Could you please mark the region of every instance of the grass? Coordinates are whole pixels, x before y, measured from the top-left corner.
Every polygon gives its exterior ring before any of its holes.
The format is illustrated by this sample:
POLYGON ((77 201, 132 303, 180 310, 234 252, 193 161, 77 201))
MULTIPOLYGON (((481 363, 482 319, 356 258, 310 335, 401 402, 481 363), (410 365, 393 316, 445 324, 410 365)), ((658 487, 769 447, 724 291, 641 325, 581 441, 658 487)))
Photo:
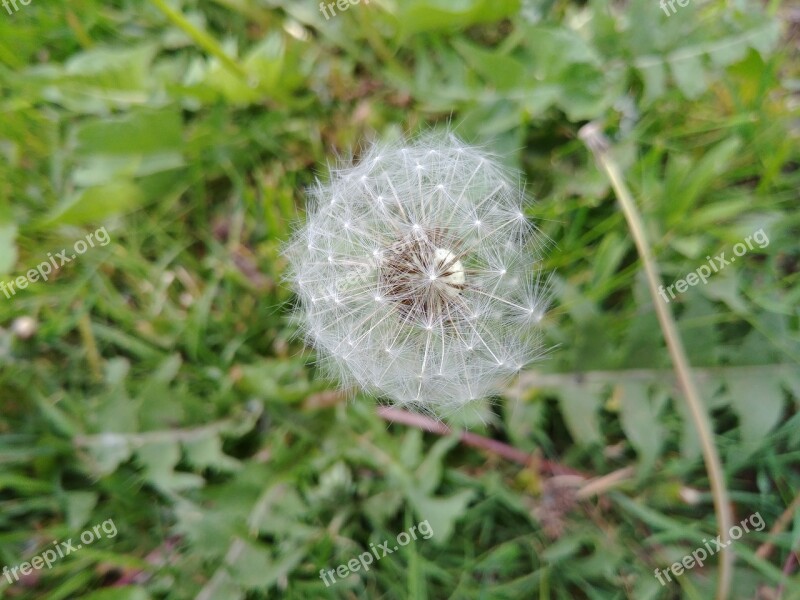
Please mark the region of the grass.
POLYGON ((0 598, 27 599, 493 598, 704 599, 712 597, 720 579, 718 554, 662 586, 654 576, 720 533, 700 442, 673 373, 642 264, 611 185, 577 134, 584 123, 595 122, 612 141, 612 156, 635 200, 664 284, 680 279, 762 228, 769 240, 669 303, 704 407, 709 414, 735 524, 757 513, 765 525, 729 545, 735 560, 730 598, 799 598, 797 496, 800 489, 800 297, 797 16, 789 4, 690 4, 668 18, 652 1, 590 2, 387 0, 355 5, 327 22, 312 0, 142 2, 81 0, 53 7, 36 1, 12 14, 0 9, 0 281, 10 282, 104 226, 110 239, 8 298, 0 294, 0 566, 14 567, 111 519, 118 530, 15 582, 0 575, 0 598), (534 222, 554 241, 543 268, 554 271, 554 307, 542 325, 551 353, 506 393, 447 425, 379 408, 377 399, 359 394, 350 400, 315 371, 314 355, 296 340, 280 248, 302 217, 306 186, 326 176, 326 165, 374 136, 391 137, 449 124, 459 135, 498 153, 527 174, 534 222), (434 531, 328 587, 319 576, 425 520, 434 531))

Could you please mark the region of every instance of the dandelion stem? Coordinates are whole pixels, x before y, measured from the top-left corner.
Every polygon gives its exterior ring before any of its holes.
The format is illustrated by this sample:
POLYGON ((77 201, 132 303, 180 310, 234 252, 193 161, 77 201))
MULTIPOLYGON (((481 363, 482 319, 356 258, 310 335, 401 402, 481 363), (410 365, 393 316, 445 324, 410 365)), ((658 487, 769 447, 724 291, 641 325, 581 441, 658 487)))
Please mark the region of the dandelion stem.
MULTIPOLYGON (((710 419, 696 386, 682 342, 670 310, 659 296, 660 274, 647 239, 643 222, 632 196, 627 187, 619 167, 609 152, 609 144, 597 123, 589 123, 581 128, 578 135, 593 154, 598 164, 610 181, 626 219, 643 264, 653 303, 678 379, 700 439, 705 463, 711 486, 718 526, 723 542, 728 543, 732 520, 731 509, 723 469, 714 441, 714 435, 710 419)), ((734 557, 728 548, 723 548, 720 573, 716 596, 717 600, 724 600, 729 597, 734 557)))

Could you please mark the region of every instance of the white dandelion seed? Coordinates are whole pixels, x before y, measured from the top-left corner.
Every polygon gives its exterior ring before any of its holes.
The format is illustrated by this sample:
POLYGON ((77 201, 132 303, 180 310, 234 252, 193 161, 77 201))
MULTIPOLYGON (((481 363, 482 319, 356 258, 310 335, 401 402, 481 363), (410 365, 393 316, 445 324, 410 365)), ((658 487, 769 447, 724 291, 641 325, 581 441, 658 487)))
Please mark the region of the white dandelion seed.
POLYGON ((295 234, 286 251, 289 262, 289 277, 298 296, 297 312, 309 343, 317 349, 324 365, 345 385, 356 385, 394 402, 440 415, 499 392, 517 372, 544 354, 538 326, 548 306, 547 284, 535 269, 546 240, 524 216, 525 194, 519 176, 498 164, 493 158, 447 134, 429 134, 410 144, 372 144, 358 162, 344 164, 332 170, 332 182, 311 189, 306 223, 295 234))

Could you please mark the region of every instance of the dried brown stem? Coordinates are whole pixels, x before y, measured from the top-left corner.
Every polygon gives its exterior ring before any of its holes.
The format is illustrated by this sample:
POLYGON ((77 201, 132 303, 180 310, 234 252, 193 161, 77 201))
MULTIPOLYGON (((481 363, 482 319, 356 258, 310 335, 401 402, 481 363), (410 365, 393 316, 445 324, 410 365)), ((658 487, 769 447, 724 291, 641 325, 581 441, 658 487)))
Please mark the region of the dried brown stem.
MULTIPOLYGON (((484 450, 507 460, 526 466, 537 465, 544 471, 550 474, 568 475, 576 475, 586 478, 586 475, 578 471, 555 462, 537 458, 537 457, 505 443, 473 433, 464 431, 459 434, 460 441, 468 446, 484 450)), ((452 429, 446 425, 429 417, 399 409, 384 406, 378 408, 378 414, 386 421, 415 427, 424 431, 441 435, 449 435, 453 433, 452 429)))
POLYGON ((774 549, 774 545, 773 540, 784 531, 791 522, 794 516, 795 511, 800 510, 800 494, 798 494, 791 503, 781 515, 770 530, 769 535, 769 539, 760 546, 756 552, 756 556, 762 559, 768 559, 774 549))

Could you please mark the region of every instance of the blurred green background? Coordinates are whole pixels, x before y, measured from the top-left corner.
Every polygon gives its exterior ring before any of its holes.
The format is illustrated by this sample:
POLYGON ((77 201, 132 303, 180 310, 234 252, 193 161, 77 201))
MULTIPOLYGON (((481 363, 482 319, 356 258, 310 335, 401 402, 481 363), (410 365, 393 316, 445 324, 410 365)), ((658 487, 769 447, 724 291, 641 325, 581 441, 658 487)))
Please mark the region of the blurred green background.
POLYGON ((769 241, 670 303, 713 418, 737 522, 758 511, 767 527, 736 542, 735 598, 799 598, 800 513, 793 504, 800 488, 800 143, 800 11, 788 2, 692 2, 671 12, 652 0, 365 0, 326 20, 315 0, 18 1, 0 10, 0 281, 10 282, 103 227, 110 239, 0 302, 0 566, 13 567, 110 519, 119 530, 16 582, 0 575, 0 597, 12 599, 432 599, 712 598, 717 557, 662 586, 653 575, 717 535, 709 485, 692 425, 676 386, 633 242, 606 179, 576 134, 582 124, 598 121, 642 211, 665 282, 674 282, 763 227, 769 241), (492 149, 526 173, 534 203, 529 215, 554 242, 544 268, 554 271, 554 307, 543 324, 551 354, 504 396, 457 423, 535 457, 523 466, 411 425, 386 424, 371 397, 348 398, 315 374, 313 354, 296 341, 280 248, 302 217, 305 187, 366 140, 448 126, 459 136, 492 149), (327 587, 318 576, 427 519, 434 533, 327 587), (576 482, 630 467, 621 483, 587 499, 576 495, 576 482))

